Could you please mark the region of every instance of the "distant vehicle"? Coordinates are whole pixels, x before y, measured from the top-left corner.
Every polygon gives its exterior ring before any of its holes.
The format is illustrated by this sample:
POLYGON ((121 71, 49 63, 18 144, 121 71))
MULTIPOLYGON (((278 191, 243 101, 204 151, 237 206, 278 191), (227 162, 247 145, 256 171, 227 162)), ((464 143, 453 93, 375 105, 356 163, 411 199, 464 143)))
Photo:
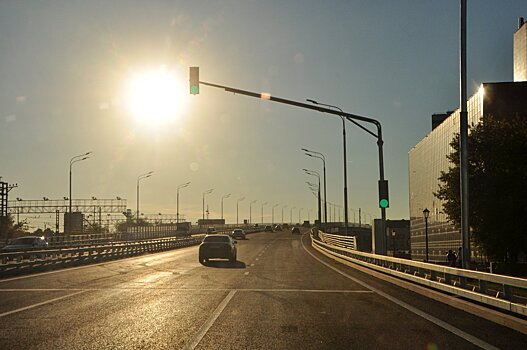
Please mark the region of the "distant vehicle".
POLYGON ((237 258, 237 252, 236 243, 230 236, 226 235, 221 235, 216 234, 212 235, 207 235, 203 240, 199 247, 199 262, 202 264, 206 264, 210 259, 215 258, 229 259, 230 262, 236 262, 237 258))
POLYGON ((180 222, 176 224, 176 237, 189 237, 191 234, 191 222, 180 222))
POLYGON ((30 250, 43 249, 48 247, 48 243, 44 237, 36 236, 26 236, 20 237, 15 239, 11 241, 5 246, 0 250, 4 251, 19 251, 30 250))
POLYGON ((273 229, 271 225, 266 225, 265 228, 265 232, 273 232, 273 229))
POLYGON ((246 235, 243 229, 234 229, 231 234, 231 237, 234 239, 245 239, 246 237, 246 235))
POLYGON ((208 227, 207 230, 207 234, 213 234, 217 233, 216 228, 214 227, 208 227))
POLYGON ((285 229, 289 229, 289 224, 285 223, 283 225, 284 230, 285 229))
POLYGON ((301 234, 299 227, 293 227, 292 230, 292 234, 301 234))
POLYGON ((280 225, 275 225, 274 230, 277 231, 282 231, 282 226, 280 225))
POLYGON ((304 227, 311 227, 311 225, 309 221, 307 220, 305 220, 302 225, 304 227))

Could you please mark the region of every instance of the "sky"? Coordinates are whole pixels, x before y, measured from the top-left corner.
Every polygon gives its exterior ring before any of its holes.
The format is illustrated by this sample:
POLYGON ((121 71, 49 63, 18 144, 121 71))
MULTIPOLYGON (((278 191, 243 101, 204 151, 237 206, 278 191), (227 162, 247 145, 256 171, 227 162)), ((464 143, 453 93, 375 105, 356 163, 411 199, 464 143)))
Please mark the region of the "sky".
MULTIPOLYGON (((408 151, 431 130, 431 115, 459 107, 459 0, 341 1, 131 1, 0 1, 0 175, 3 181, 19 184, 10 193, 10 199, 57 199, 68 196, 69 161, 74 156, 91 151, 90 159, 73 164, 73 199, 124 197, 135 212, 137 177, 151 170, 154 176, 140 181, 141 213, 176 214, 176 186, 191 181, 190 186, 180 190, 180 214, 194 222, 202 216, 203 192, 214 188, 205 198, 212 218, 220 218, 221 197, 230 194, 224 201, 224 216, 227 222, 236 222, 236 201, 239 205, 239 220, 249 219, 249 204, 252 200, 252 222, 259 222, 264 202, 264 221, 270 222, 274 206, 274 222, 281 221, 282 207, 287 222, 293 206, 293 218, 312 219, 316 216, 317 201, 305 181, 316 182, 316 178, 304 174, 303 167, 322 172, 322 161, 304 156, 301 147, 320 152, 326 156, 327 200, 343 207, 342 123, 340 117, 234 94, 201 85, 199 95, 188 95, 188 67, 200 66, 200 80, 299 101, 310 99, 340 107, 345 111, 381 121, 384 139, 385 178, 389 180, 390 198, 389 219, 408 219, 408 151), (176 82, 172 101, 178 106, 171 117, 160 121, 156 109, 139 119, 131 107, 128 92, 133 78, 152 71, 169 72, 176 82)), ((527 17, 527 1, 469 0, 467 43, 468 95, 475 93, 482 82, 512 81, 512 43, 519 16, 527 17)), ((361 208, 363 222, 380 216, 377 194, 378 166, 376 139, 347 122, 347 160, 350 221, 358 220, 357 210, 361 208)))

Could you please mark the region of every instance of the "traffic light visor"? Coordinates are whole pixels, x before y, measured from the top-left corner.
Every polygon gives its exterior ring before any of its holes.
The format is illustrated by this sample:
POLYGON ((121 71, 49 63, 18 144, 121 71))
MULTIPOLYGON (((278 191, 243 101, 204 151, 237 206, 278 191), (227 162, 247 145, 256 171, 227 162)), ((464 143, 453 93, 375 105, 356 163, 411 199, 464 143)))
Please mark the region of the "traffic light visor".
POLYGON ((388 182, 387 180, 386 180, 379 180, 378 184, 379 186, 379 207, 382 208, 388 208, 389 206, 388 182))
POLYGON ((189 70, 190 76, 190 94, 194 95, 199 94, 199 67, 190 67, 190 72, 189 70))

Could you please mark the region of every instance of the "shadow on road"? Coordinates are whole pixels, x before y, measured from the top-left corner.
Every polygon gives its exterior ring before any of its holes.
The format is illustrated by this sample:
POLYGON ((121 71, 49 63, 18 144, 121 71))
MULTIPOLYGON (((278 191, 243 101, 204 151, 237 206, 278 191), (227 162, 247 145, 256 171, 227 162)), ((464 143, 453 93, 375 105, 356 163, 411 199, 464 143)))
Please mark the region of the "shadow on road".
POLYGON ((210 261, 204 265, 208 267, 221 268, 236 268, 241 269, 246 268, 246 264, 245 263, 241 261, 237 261, 233 263, 228 261, 222 260, 208 260, 210 261))

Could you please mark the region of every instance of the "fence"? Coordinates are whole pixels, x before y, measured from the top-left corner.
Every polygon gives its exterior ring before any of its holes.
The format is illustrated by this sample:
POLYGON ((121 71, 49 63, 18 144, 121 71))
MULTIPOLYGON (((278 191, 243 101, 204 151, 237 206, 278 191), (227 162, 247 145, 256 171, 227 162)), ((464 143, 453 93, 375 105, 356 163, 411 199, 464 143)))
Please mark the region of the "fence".
POLYGON ((347 236, 330 235, 319 231, 311 235, 313 247, 325 255, 351 262, 400 278, 435 289, 501 309, 506 310, 518 315, 527 316, 527 279, 505 276, 482 272, 467 270, 398 258, 361 252, 354 249, 355 245, 347 236))

